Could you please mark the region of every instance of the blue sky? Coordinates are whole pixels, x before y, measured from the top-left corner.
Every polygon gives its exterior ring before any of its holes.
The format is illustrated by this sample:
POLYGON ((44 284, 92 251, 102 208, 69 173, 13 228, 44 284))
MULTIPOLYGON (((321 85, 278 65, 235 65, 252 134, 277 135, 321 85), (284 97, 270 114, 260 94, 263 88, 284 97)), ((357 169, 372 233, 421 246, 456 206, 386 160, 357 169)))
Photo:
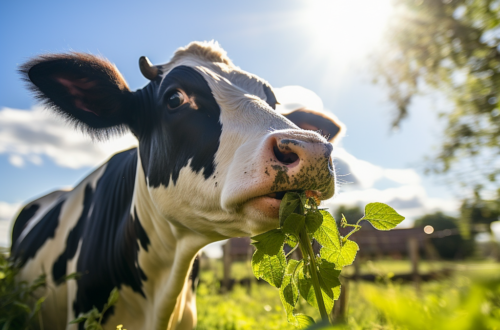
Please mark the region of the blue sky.
POLYGON ((424 156, 431 155, 433 146, 438 145, 441 125, 437 120, 435 101, 430 98, 421 98, 414 104, 410 119, 404 122, 399 132, 389 132, 393 109, 383 88, 372 84, 373 75, 370 69, 370 57, 383 40, 381 32, 390 12, 389 0, 354 0, 308 1, 282 0, 268 1, 254 0, 250 2, 234 1, 49 1, 4 1, 0 3, 0 171, 0 222, 5 221, 1 231, 8 227, 6 221, 20 204, 35 196, 62 186, 73 186, 104 158, 87 159, 95 146, 86 145, 87 155, 71 154, 82 144, 66 142, 53 150, 44 144, 44 152, 32 147, 46 135, 36 133, 50 125, 34 109, 36 103, 21 81, 16 68, 30 57, 47 52, 80 51, 103 55, 116 64, 133 90, 142 87, 148 82, 139 72, 138 58, 144 54, 154 63, 166 63, 177 48, 196 40, 218 40, 236 65, 267 80, 275 87, 298 85, 315 92, 323 100, 324 109, 335 114, 347 126, 347 134, 338 146, 339 154, 358 170, 356 174, 365 183, 343 187, 344 194, 332 202, 360 202, 379 197, 379 201, 389 201, 399 196, 395 203, 404 206, 419 198, 433 201, 419 211, 430 210, 437 204, 446 205, 448 211, 454 199, 450 191, 437 183, 435 178, 423 177, 422 172, 424 156), (58 152, 75 158, 67 161, 59 159, 58 152), (33 150, 22 153, 25 147, 33 150), (405 187, 406 195, 399 189, 405 187))

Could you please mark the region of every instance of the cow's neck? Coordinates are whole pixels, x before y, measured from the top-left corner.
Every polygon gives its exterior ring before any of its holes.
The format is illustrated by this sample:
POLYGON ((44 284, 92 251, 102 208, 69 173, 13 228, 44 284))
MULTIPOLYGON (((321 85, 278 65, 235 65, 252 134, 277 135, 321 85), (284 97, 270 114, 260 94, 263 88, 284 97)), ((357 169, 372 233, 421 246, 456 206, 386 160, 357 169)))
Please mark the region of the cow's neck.
POLYGON ((151 324, 160 329, 175 329, 175 325, 182 315, 183 311, 182 296, 186 294, 183 289, 188 287, 187 283, 194 258, 202 247, 208 244, 211 240, 179 224, 181 219, 172 219, 165 215, 160 214, 149 193, 139 156, 138 162, 132 210, 135 208, 138 217, 150 240, 150 245, 147 251, 141 250, 138 257, 138 262, 148 278, 144 285, 145 292, 148 305, 154 309, 153 317, 158 319, 151 324))

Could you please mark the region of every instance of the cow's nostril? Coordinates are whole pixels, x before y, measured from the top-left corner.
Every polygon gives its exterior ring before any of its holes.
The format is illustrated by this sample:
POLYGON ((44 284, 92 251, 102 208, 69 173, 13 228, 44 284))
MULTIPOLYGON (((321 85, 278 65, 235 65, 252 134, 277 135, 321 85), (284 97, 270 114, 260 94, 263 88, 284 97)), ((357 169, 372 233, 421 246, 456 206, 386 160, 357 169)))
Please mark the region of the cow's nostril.
POLYGON ((288 165, 294 163, 299 159, 298 155, 292 152, 286 153, 281 152, 278 147, 277 145, 273 146, 274 155, 275 155, 278 161, 286 165, 288 165))

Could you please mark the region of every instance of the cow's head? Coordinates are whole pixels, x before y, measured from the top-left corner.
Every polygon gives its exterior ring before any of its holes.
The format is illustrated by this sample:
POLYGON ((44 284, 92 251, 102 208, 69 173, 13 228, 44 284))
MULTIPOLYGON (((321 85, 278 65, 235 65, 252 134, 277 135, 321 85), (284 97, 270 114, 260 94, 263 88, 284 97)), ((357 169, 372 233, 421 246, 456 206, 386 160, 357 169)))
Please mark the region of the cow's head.
POLYGON ((103 138, 130 129, 139 141, 139 173, 155 208, 168 220, 216 239, 233 236, 252 235, 276 227, 280 200, 287 190, 311 190, 324 200, 333 196, 335 188, 335 176, 331 157, 332 145, 318 132, 300 129, 293 121, 305 128, 331 127, 327 133, 331 139, 338 133, 337 124, 329 117, 315 117, 313 111, 302 111, 288 114, 290 121, 275 111, 277 102, 269 83, 236 67, 216 43, 194 43, 178 50, 170 62, 164 65, 152 66, 147 59, 141 58, 141 71, 151 82, 142 89, 132 92, 115 66, 103 59, 90 55, 78 53, 42 56, 27 63, 22 70, 33 84, 33 88, 41 100, 96 138, 103 138))

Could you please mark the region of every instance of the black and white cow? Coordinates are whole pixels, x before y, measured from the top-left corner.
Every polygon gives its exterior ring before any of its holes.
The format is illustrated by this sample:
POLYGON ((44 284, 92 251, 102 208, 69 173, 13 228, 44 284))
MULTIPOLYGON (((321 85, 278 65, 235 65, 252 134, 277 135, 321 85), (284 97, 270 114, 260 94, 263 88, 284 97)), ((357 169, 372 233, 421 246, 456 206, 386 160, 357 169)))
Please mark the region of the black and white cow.
MULTIPOLYGON (((39 99, 95 138, 102 139, 129 129, 137 138, 140 147, 116 154, 70 191, 56 191, 27 204, 17 217, 12 234, 12 256, 22 264, 21 279, 31 281, 42 273, 47 275, 48 288, 42 294, 47 296, 42 312, 45 329, 77 329, 77 325, 67 325, 71 320, 95 306, 101 309, 113 287, 118 287, 120 295, 117 305, 106 315, 105 328, 112 329, 119 323, 130 329, 192 329, 196 323, 196 305, 190 275, 195 257, 201 248, 212 242, 231 237, 254 235, 277 227, 280 199, 287 190, 310 190, 322 199, 332 198, 335 188, 335 176, 331 157, 332 145, 318 132, 303 130, 274 110, 277 100, 267 82, 236 67, 217 44, 196 42, 177 50, 170 63, 153 67, 146 58, 141 58, 141 72, 152 81, 142 89, 132 92, 115 66, 99 57, 80 53, 41 56, 23 65, 22 72, 39 99), (64 275, 79 272, 82 277, 75 281, 61 281, 64 275)), ((337 128, 328 133, 333 137, 337 128)), ((316 128, 324 124, 312 124, 316 128)))

